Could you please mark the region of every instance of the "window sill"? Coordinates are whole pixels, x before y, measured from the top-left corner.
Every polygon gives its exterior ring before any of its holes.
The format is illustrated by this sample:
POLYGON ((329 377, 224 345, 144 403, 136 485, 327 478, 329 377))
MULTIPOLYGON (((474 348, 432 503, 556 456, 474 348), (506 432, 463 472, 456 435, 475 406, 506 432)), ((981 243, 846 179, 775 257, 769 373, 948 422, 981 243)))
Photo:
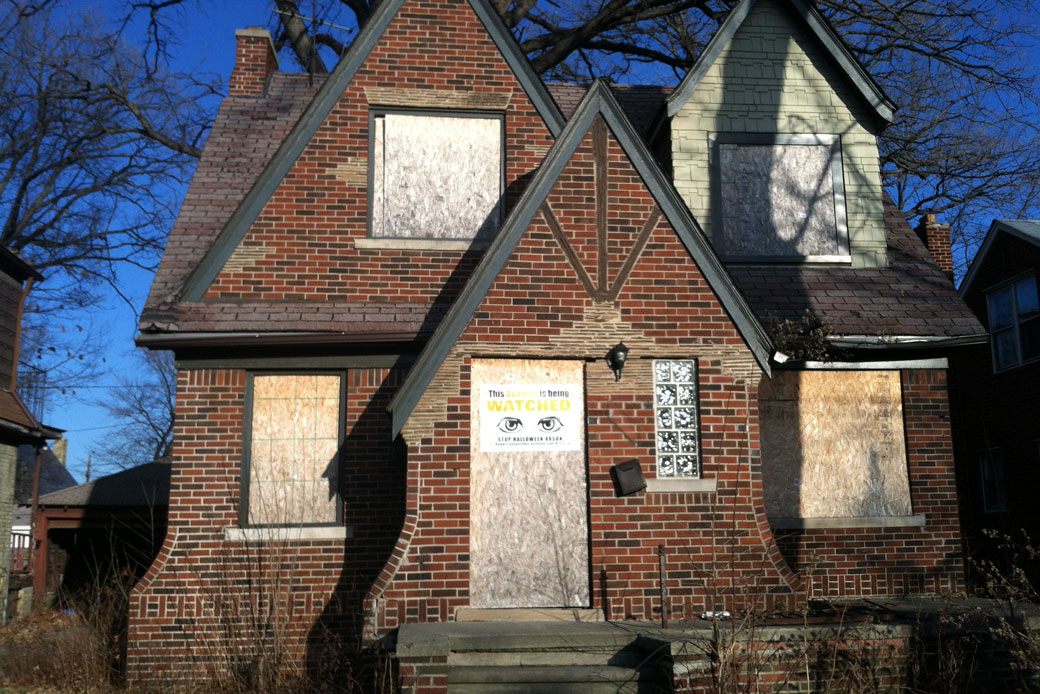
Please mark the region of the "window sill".
POLYGON ((714 493, 716 489, 716 478, 647 478, 646 483, 646 493, 714 493))
POLYGON ((224 540, 231 542, 295 541, 310 540, 342 540, 353 536, 353 528, 349 526, 335 526, 333 527, 252 527, 248 528, 232 527, 224 527, 224 540))
POLYGON ((448 251, 483 251, 489 246, 489 241, 456 240, 396 239, 392 238, 360 238, 354 240, 355 249, 364 250, 425 250, 448 251))
POLYGON ((822 518, 791 518, 771 519, 770 524, 775 529, 801 529, 805 530, 816 529, 869 528, 924 527, 926 523, 926 514, 916 514, 911 516, 844 517, 822 518))

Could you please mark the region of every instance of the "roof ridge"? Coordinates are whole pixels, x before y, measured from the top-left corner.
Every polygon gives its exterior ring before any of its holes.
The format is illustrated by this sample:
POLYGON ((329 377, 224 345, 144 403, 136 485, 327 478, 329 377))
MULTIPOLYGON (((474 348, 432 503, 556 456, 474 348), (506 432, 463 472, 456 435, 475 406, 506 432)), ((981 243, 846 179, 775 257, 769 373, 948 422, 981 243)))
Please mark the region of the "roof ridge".
MULTIPOLYGON (((234 249, 246 234, 264 206, 330 113, 402 6, 411 0, 384 0, 359 32, 344 55, 320 87, 306 108, 226 223, 202 258, 191 272, 178 293, 178 300, 199 301, 234 249)), ((469 4, 554 137, 558 135, 564 122, 556 104, 487 0, 468 0, 469 4)))
POLYGON ((545 158, 456 300, 422 351, 387 408, 392 418, 392 435, 397 436, 432 379, 506 263, 546 197, 592 125, 595 115, 602 116, 689 254, 766 373, 770 372, 769 361, 773 349, 772 342, 672 185, 664 175, 631 124, 605 81, 597 80, 592 85, 545 158))
MULTIPOLYGON (((896 107, 881 87, 853 55, 847 43, 819 11, 813 2, 801 0, 775 0, 785 5, 795 13, 829 55, 878 118, 887 124, 893 120, 896 107)), ((744 22, 759 0, 742 0, 732 9, 667 101, 668 117, 674 117, 689 99, 699 83, 744 22)))

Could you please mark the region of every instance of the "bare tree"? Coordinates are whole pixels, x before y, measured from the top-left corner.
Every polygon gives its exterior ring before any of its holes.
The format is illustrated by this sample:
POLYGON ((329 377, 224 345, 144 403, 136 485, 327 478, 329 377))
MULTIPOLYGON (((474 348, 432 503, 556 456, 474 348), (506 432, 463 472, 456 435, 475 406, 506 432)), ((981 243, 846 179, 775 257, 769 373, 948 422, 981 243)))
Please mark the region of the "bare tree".
POLYGON ((124 469, 135 465, 168 458, 171 453, 176 385, 176 371, 171 352, 139 350, 136 354, 140 367, 133 376, 120 379, 120 385, 105 396, 96 400, 97 405, 122 424, 113 430, 91 452, 99 464, 116 466, 124 469))
POLYGON ((118 30, 66 0, 9 0, 0 6, 0 32, 6 37, 0 48, 0 243, 17 252, 43 273, 45 280, 35 286, 27 306, 24 357, 47 372, 52 386, 68 387, 92 374, 97 344, 84 329, 86 310, 111 288, 121 296, 118 271, 128 265, 151 269, 157 261, 184 185, 194 166, 212 116, 208 97, 216 93, 218 84, 166 71, 140 48, 121 39, 118 30))
MULTIPOLYGON (((1030 19, 1037 13, 1035 0, 819 0, 818 6, 868 71, 880 82, 900 109, 895 123, 882 135, 881 152, 885 186, 912 221, 921 214, 934 213, 951 222, 955 256, 962 267, 970 258, 991 217, 1040 215, 1040 104, 1036 88, 1036 69, 1029 53, 1038 36, 1030 19)), ((598 75, 629 81, 673 81, 690 67, 735 0, 573 0, 561 3, 544 0, 491 0, 538 72, 551 79, 584 81, 598 75)), ((344 50, 350 36, 336 27, 365 22, 380 0, 276 0, 277 11, 273 22, 277 44, 290 52, 301 66, 323 73, 344 50)))

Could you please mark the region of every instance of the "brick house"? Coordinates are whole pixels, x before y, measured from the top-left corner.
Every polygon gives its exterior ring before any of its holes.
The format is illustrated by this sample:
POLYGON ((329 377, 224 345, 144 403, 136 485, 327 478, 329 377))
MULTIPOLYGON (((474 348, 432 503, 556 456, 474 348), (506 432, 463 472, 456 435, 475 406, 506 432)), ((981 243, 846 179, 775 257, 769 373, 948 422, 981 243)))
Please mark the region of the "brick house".
MULTIPOLYGON (((36 270, 8 248, 0 246, 0 568, 0 595, 6 596, 9 588, 9 572, 12 524, 16 503, 25 503, 25 495, 18 497, 18 454, 20 446, 31 446, 37 467, 46 441, 60 438, 63 431, 41 423, 25 404, 17 390, 18 355, 20 342, 22 314, 26 297, 34 281, 43 279, 36 270)), ((37 479, 28 483, 29 499, 39 483, 37 479)), ((6 612, 1 618, 6 622, 6 612)))
MULTIPOLYGON (((1040 407, 1040 348, 1038 341, 1037 277, 1040 273, 1040 222, 1027 220, 994 220, 959 288, 961 296, 983 324, 989 327, 990 342, 960 351, 951 369, 951 403, 956 429, 955 443, 962 524, 970 551, 983 552, 994 543, 980 536, 981 530, 990 529, 1017 536, 1023 528, 1034 539, 1040 534, 1040 526, 1035 511, 1035 495, 1040 486, 1037 468, 1040 461, 1040 430, 1035 419, 1040 407)), ((994 554, 982 554, 986 558, 995 558, 994 554)))
POLYGON ((159 556, 132 596, 128 657, 131 680, 188 662, 214 664, 222 628, 245 640, 262 605, 280 604, 278 628, 297 656, 316 662, 329 634, 367 642, 415 624, 564 615, 571 619, 688 619, 710 608, 794 611, 809 598, 962 592, 963 576, 946 392, 946 351, 984 332, 919 239, 881 191, 875 138, 894 108, 815 10, 796 0, 744 0, 677 88, 543 85, 485 0, 385 0, 324 81, 280 72, 265 32, 242 30, 230 84, 143 311, 139 344, 175 351, 179 372, 168 535, 159 556))

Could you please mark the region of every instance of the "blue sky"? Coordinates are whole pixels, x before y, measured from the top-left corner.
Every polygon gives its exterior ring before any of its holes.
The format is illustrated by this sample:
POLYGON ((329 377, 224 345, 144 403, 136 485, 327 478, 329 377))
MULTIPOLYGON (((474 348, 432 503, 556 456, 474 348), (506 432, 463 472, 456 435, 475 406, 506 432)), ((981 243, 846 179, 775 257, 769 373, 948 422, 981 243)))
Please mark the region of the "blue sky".
MULTIPOLYGON (((151 279, 151 273, 130 268, 121 271, 121 289, 130 302, 131 307, 114 295, 91 315, 91 323, 107 337, 104 355, 106 371, 98 380, 72 393, 48 392, 45 422, 68 431, 68 467, 77 480, 84 481, 87 461, 93 449, 120 425, 92 403, 119 386, 121 376, 130 375, 138 364, 131 358, 134 350, 133 340, 137 326, 136 313, 142 307, 151 279)), ((164 15, 179 31, 179 44, 170 48, 175 61, 171 67, 176 71, 213 73, 226 82, 233 65, 235 44, 234 29, 250 26, 267 26, 270 22, 273 4, 270 0, 188 0, 183 8, 173 8, 164 15)), ((95 455, 92 461, 92 478, 115 470, 95 455)), ((132 41, 143 33, 132 26, 126 37, 132 41)), ((287 69, 295 69, 295 65, 283 65, 287 69)))
MULTIPOLYGON (((144 304, 152 274, 132 267, 120 270, 122 288, 133 307, 114 295, 93 313, 90 320, 105 335, 105 371, 100 378, 73 393, 47 392, 45 423, 67 430, 68 447, 67 466, 77 481, 84 482, 88 457, 94 447, 120 425, 92 402, 119 386, 121 376, 129 376, 138 366, 132 357, 137 326, 136 314, 144 304)), ((259 0, 205 0, 191 5, 191 12, 183 12, 176 18, 183 26, 181 44, 172 50, 176 61, 172 69, 187 71, 199 70, 217 74, 226 82, 233 65, 235 44, 234 29, 249 26, 266 25, 270 17, 269 3, 259 0)), ((91 478, 116 470, 93 455, 91 478)))

